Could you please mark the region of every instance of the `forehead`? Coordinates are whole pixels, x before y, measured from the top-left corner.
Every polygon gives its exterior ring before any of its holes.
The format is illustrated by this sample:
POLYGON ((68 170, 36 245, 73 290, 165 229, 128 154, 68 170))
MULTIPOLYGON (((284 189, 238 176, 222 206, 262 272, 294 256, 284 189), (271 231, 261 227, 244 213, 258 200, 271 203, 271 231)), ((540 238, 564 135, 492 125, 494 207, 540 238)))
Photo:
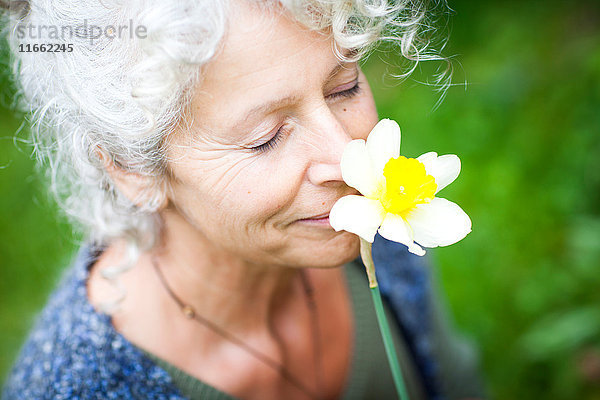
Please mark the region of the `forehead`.
POLYGON ((237 115, 247 108, 248 104, 286 96, 300 95, 307 86, 321 84, 324 77, 337 63, 333 50, 333 40, 322 33, 309 30, 295 21, 287 14, 276 10, 272 13, 253 8, 240 1, 240 6, 231 11, 228 29, 223 40, 221 49, 217 54, 203 69, 203 78, 193 101, 194 111, 202 116, 203 121, 212 125, 223 125, 218 122, 226 115, 237 115))

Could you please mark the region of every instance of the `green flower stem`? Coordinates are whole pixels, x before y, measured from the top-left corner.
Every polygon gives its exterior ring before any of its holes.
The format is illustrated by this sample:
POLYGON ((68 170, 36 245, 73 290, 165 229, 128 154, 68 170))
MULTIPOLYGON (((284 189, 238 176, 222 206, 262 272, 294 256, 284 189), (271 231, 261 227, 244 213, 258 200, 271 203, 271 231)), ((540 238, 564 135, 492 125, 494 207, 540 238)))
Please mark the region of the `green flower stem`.
POLYGON ((371 243, 361 238, 360 239, 360 249, 361 257, 365 266, 369 281, 369 288, 376 288, 378 285, 375 273, 375 267, 372 258, 371 243))
POLYGON ((409 400, 400 368, 386 315, 383 306, 381 295, 378 286, 375 274, 375 267, 372 258, 371 247, 371 243, 361 238, 360 239, 360 247, 361 257, 365 266, 369 280, 370 289, 374 304, 380 330, 384 344, 389 364, 391 370, 399 400, 409 400))

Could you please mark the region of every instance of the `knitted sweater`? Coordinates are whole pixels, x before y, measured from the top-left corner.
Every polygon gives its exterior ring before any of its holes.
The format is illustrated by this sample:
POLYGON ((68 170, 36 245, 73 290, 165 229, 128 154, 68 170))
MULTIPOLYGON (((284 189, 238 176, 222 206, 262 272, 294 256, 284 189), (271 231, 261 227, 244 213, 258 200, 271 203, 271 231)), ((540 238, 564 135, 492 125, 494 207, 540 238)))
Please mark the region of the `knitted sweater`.
MULTIPOLYGON (((24 399, 183 399, 168 373, 114 329, 108 315, 97 312, 88 300, 86 285, 89 267, 93 261, 93 255, 88 247, 82 247, 72 267, 68 269, 59 286, 53 293, 36 322, 5 385, 2 398, 7 400, 24 399)), ((434 399, 442 398, 441 393, 455 393, 448 397, 476 396, 480 393, 474 360, 470 353, 452 352, 448 355, 448 349, 456 348, 449 339, 434 339, 441 330, 432 325, 432 309, 430 305, 430 288, 427 270, 420 259, 407 253, 403 246, 378 237, 373 246, 373 254, 382 294, 390 306, 406 341, 407 346, 414 359, 429 398, 434 399), (441 370, 452 371, 455 376, 444 372, 445 381, 438 376, 443 363, 452 365, 441 370), (460 391, 448 391, 457 381, 460 391), (439 349, 444 349, 445 357, 438 357, 439 349)))

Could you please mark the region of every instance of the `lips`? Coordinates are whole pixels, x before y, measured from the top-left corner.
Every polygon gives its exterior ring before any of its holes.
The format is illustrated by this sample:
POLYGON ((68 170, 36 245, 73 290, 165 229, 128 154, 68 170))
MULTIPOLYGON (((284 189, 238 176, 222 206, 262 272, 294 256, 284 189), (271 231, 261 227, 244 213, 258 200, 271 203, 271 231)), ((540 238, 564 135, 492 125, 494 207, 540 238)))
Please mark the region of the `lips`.
POLYGON ((329 212, 325 212, 317 215, 311 216, 312 217, 297 220, 296 222, 304 225, 318 227, 327 228, 331 228, 329 221, 329 212))
POLYGON ((306 218, 303 219, 305 220, 316 220, 328 218, 330 211, 328 211, 317 215, 306 218))
MULTIPOLYGON (((331 210, 336 201, 340 199, 338 197, 336 200, 332 202, 330 206, 324 211, 318 214, 301 219, 298 220, 300 221, 322 221, 328 219, 331 210)), ((345 195, 340 196, 340 198, 348 195, 360 195, 360 194, 356 189, 350 188, 349 192, 344 194, 345 195)))

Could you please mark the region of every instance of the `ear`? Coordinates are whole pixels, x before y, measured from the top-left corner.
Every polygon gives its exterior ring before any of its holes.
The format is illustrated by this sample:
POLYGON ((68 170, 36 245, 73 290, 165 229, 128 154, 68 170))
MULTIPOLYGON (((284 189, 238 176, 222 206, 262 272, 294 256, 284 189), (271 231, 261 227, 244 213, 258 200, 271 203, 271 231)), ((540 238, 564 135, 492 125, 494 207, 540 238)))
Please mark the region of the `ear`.
POLYGON ((168 201, 166 196, 156 183, 154 178, 134 172, 128 171, 119 165, 100 148, 96 152, 101 163, 119 192, 125 196, 132 204, 142 209, 149 208, 155 211, 159 211, 167 206, 168 201), (151 199, 155 201, 150 204, 151 199), (160 191, 160 193, 155 192, 160 191))

